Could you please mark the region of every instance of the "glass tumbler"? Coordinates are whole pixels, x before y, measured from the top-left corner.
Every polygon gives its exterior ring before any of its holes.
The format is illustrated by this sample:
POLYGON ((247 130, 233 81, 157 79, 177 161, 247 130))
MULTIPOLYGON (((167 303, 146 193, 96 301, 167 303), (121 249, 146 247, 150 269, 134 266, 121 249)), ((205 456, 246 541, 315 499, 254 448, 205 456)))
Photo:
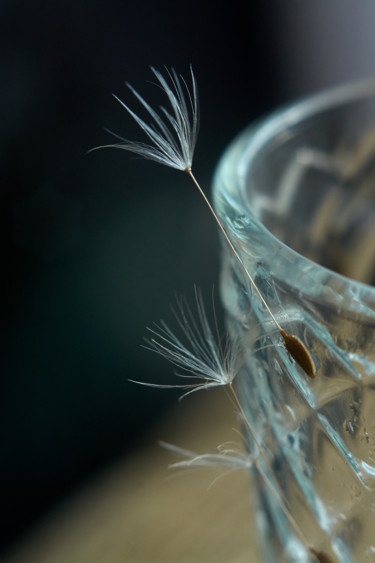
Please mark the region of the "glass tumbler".
POLYGON ((316 377, 310 377, 286 350, 279 331, 227 244, 223 242, 221 294, 230 336, 240 344, 241 368, 234 382, 248 425, 248 446, 258 459, 251 472, 257 530, 263 561, 268 562, 294 561, 355 562, 375 561, 375 86, 375 85, 369 80, 343 86, 318 94, 280 110, 249 127, 230 145, 220 162, 214 180, 214 205, 233 244, 281 328, 298 338, 314 363, 316 377))

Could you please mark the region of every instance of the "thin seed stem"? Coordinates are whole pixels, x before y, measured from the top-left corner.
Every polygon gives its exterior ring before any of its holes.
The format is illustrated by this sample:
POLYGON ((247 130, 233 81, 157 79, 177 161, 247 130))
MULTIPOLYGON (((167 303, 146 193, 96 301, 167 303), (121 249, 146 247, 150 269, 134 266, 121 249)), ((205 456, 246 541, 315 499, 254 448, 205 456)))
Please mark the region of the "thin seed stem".
MULTIPOLYGON (((305 535, 292 514, 289 504, 280 488, 275 486, 262 468, 257 463, 257 467, 269 487, 278 500, 283 511, 288 520, 299 536, 306 547, 310 550, 310 545, 305 535)), ((242 418, 246 424, 263 460, 268 471, 275 483, 277 483, 276 477, 256 436, 245 414, 241 404, 233 387, 233 383, 228 383, 229 389, 242 418)))
POLYGON ((200 185, 193 174, 191 167, 187 166, 185 170, 188 174, 198 189, 216 222, 221 232, 224 236, 230 248, 257 294, 270 317, 283 339, 285 348, 292 357, 310 378, 314 378, 316 374, 314 363, 308 351, 302 342, 295 335, 286 333, 281 327, 269 307, 241 258, 236 250, 222 224, 213 207, 203 191, 200 185))
POLYGON ((215 220, 220 230, 224 236, 231 250, 241 266, 243 270, 250 282, 260 299, 263 305, 270 316, 275 325, 277 329, 281 332, 281 327, 277 321, 262 295, 252 277, 248 271, 241 258, 233 245, 220 220, 212 206, 192 172, 191 168, 186 168, 186 171, 191 178, 198 189, 204 200, 215 220))

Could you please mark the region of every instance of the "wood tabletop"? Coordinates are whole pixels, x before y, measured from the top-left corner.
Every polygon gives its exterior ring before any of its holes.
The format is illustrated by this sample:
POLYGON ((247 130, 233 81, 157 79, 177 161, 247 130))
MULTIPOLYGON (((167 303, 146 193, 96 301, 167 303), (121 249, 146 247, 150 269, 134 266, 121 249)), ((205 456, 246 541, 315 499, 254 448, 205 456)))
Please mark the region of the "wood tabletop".
POLYGON ((242 442, 234 427, 239 427, 233 407, 223 391, 219 391, 191 395, 172 409, 146 437, 136 450, 87 485, 85 489, 66 501, 28 534, 12 551, 1 559, 1 563, 144 563, 148 562, 173 563, 209 562, 222 563, 246 563, 259 561, 251 506, 250 481, 246 471, 238 471, 225 474, 222 469, 197 468, 188 470, 169 470, 168 465, 179 459, 177 455, 160 447, 157 440, 163 440, 200 453, 214 452, 219 444, 228 441, 242 442))

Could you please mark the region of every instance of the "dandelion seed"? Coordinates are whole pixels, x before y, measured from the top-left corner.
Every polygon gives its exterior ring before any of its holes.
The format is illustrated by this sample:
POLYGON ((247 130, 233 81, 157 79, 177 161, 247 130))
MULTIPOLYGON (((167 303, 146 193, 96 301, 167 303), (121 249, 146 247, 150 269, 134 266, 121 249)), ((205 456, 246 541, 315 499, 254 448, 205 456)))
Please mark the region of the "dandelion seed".
POLYGON ((163 106, 160 111, 164 114, 164 120, 159 115, 129 83, 127 86, 152 118, 153 124, 148 124, 130 109, 124 102, 114 95, 115 99, 124 107, 150 139, 151 145, 126 140, 116 135, 122 142, 105 146, 107 147, 120 148, 137 154, 143 157, 182 171, 189 171, 192 165, 193 157, 198 135, 199 125, 199 110, 197 84, 191 68, 192 92, 191 94, 184 79, 178 76, 174 69, 167 71, 171 84, 164 78, 160 72, 151 67, 153 73, 157 79, 162 89, 166 94, 173 113, 169 113, 163 106))
POLYGON ((318 551, 313 547, 308 545, 308 541, 298 523, 292 515, 290 508, 283 495, 275 486, 260 464, 256 455, 231 447, 227 444, 220 445, 217 449, 217 453, 199 454, 172 444, 161 441, 160 445, 170 451, 184 458, 180 461, 175 462, 169 465, 169 469, 188 469, 196 467, 207 468, 220 468, 228 470, 224 473, 240 470, 248 470, 254 466, 256 467, 279 503, 287 519, 307 548, 315 557, 320 563, 333 563, 332 559, 324 552, 318 551))
POLYGON ((147 348, 161 355, 177 367, 182 369, 183 373, 176 373, 179 377, 196 379, 197 383, 190 383, 179 385, 163 385, 151 383, 137 382, 144 385, 162 388, 180 388, 188 390, 181 398, 197 390, 230 385, 233 381, 237 374, 239 365, 239 349, 236 343, 222 342, 219 337, 215 338, 208 321, 200 289, 195 288, 195 294, 197 313, 196 319, 184 298, 177 299, 177 310, 173 310, 183 339, 186 344, 162 321, 153 328, 148 328, 152 336, 146 340, 147 348))
POLYGON ((233 385, 234 380, 239 371, 240 365, 239 347, 235 344, 222 346, 220 337, 215 338, 207 319, 201 292, 195 288, 198 321, 194 316, 184 299, 177 299, 177 309, 174 313, 183 337, 188 343, 188 347, 175 335, 163 321, 153 329, 149 329, 154 336, 150 339, 146 339, 147 347, 165 358, 179 368, 183 369, 184 373, 177 373, 178 376, 198 379, 197 383, 182 385, 166 385, 142 382, 135 382, 148 386, 162 388, 174 388, 179 387, 186 390, 181 398, 195 391, 220 386, 228 388, 243 422, 246 426, 252 437, 257 450, 253 455, 247 454, 242 454, 224 446, 220 448, 218 454, 205 454, 201 455, 170 445, 165 445, 169 449, 180 454, 187 459, 176 463, 171 467, 178 468, 199 466, 210 467, 223 467, 229 470, 244 468, 248 469, 255 464, 268 485, 280 503, 282 509, 296 531, 307 546, 307 540, 292 514, 288 503, 269 462, 267 456, 250 423, 246 416, 233 385), (263 460, 267 473, 254 457, 259 455, 263 460))
POLYGON ((222 477, 234 471, 241 470, 249 470, 252 466, 254 462, 252 455, 237 448, 230 447, 226 443, 217 447, 217 453, 199 454, 165 442, 161 441, 158 443, 166 449, 176 454, 185 459, 173 463, 169 465, 169 469, 180 469, 203 468, 223 469, 224 471, 220 476, 213 480, 209 487, 210 488, 222 477))
POLYGON ((310 378, 314 378, 316 374, 315 367, 312 359, 305 346, 296 336, 291 334, 287 334, 284 330, 280 330, 280 333, 283 338, 285 347, 289 353, 296 362, 305 372, 310 378))
POLYGON ((253 456, 249 453, 241 450, 229 447, 227 444, 223 444, 217 447, 217 453, 205 454, 199 454, 165 442, 161 441, 160 445, 172 452, 184 457, 185 459, 174 463, 169 466, 171 468, 185 468, 196 467, 219 468, 230 470, 250 469, 254 462, 253 456))
POLYGON ((293 334, 287 334, 283 331, 226 232, 219 218, 192 171, 193 158, 199 130, 199 108, 197 84, 191 67, 192 92, 191 93, 184 79, 178 76, 174 69, 166 70, 169 80, 165 79, 160 72, 151 67, 153 73, 157 79, 160 87, 166 95, 172 110, 172 114, 165 108, 161 107, 164 119, 149 105, 131 85, 127 84, 130 89, 152 119, 153 123, 148 124, 115 95, 115 97, 134 119, 150 140, 151 144, 130 141, 115 135, 122 142, 105 146, 110 147, 124 149, 178 170, 188 173, 204 200, 233 254, 239 263, 243 271, 262 303, 265 309, 283 338, 283 345, 309 377, 315 376, 314 364, 309 353, 302 343, 293 334), (300 350, 293 342, 297 340, 301 345, 300 350), (289 346, 290 341, 293 345, 289 346))

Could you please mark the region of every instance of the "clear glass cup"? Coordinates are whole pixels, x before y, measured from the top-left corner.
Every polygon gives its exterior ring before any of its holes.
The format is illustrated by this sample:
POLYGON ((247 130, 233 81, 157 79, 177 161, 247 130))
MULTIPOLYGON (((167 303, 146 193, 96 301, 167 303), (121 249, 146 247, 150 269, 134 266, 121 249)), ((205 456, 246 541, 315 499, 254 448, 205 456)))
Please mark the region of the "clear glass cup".
MULTIPOLYGON (((314 96, 278 111, 245 130, 229 147, 218 166, 214 182, 214 204, 229 236, 279 324, 302 341, 315 365, 316 377, 310 378, 286 351, 280 334, 227 244, 223 241, 221 293, 230 334, 239 341, 244 361, 235 383, 246 417, 263 452, 252 471, 258 531, 263 561, 327 561, 354 562, 375 561, 375 286, 375 225, 375 80, 346 85, 314 96)), ((258 449, 249 432, 249 449, 258 449)))

